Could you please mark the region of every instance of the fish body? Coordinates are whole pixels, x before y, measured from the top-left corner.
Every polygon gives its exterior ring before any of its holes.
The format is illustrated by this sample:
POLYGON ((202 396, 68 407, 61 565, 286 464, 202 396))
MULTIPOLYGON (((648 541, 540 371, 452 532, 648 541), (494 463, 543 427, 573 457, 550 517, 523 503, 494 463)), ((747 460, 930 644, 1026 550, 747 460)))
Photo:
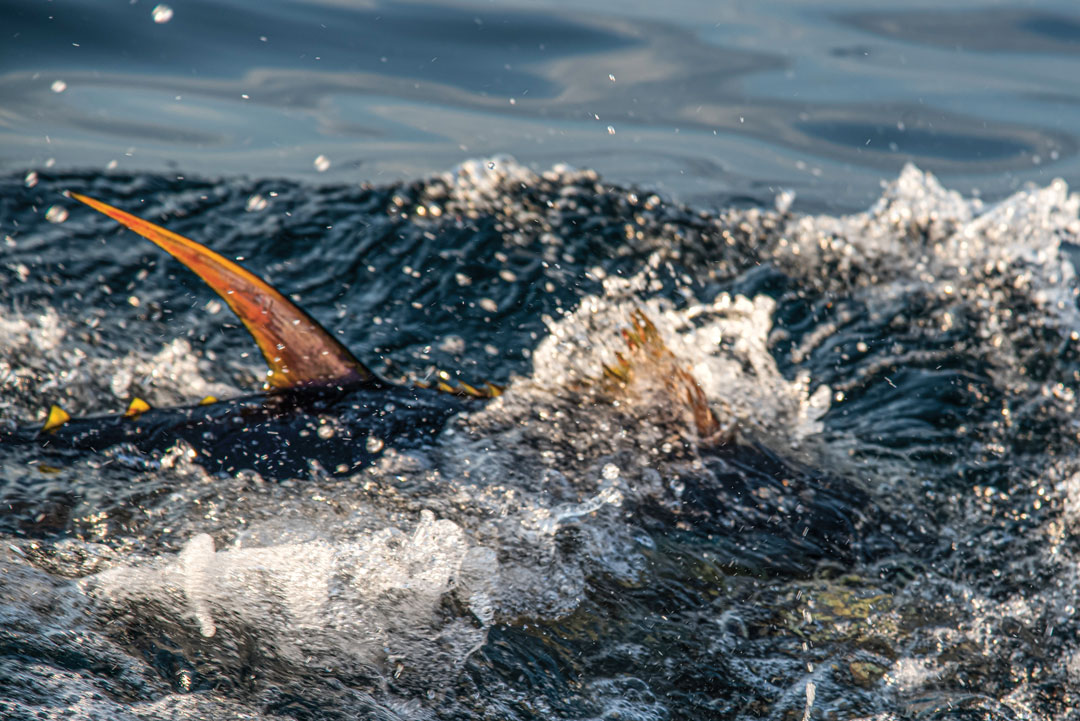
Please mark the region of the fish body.
POLYGON ((463 398, 418 387, 371 381, 342 386, 303 388, 255 394, 204 404, 147 410, 134 417, 119 414, 74 418, 54 429, 22 428, 7 436, 4 442, 37 444, 44 450, 102 451, 124 445, 145 455, 165 451, 181 442, 190 447, 194 460, 211 472, 255 471, 267 479, 301 478, 316 467, 330 473, 348 473, 369 464, 387 448, 404 449, 423 444, 440 431, 447 419, 467 404, 463 398))

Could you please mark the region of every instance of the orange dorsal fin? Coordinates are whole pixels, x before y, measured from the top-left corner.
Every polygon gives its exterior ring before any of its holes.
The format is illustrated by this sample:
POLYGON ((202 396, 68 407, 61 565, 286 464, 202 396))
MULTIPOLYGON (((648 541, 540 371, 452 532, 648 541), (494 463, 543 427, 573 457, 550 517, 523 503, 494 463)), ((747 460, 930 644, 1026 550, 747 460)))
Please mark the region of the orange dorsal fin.
POLYGON ((349 351, 315 320, 265 281, 227 258, 192 240, 102 202, 77 193, 69 193, 71 197, 106 215, 159 246, 203 279, 230 307, 251 334, 269 366, 267 385, 276 388, 289 388, 314 384, 342 384, 376 379, 374 374, 356 359, 349 351))

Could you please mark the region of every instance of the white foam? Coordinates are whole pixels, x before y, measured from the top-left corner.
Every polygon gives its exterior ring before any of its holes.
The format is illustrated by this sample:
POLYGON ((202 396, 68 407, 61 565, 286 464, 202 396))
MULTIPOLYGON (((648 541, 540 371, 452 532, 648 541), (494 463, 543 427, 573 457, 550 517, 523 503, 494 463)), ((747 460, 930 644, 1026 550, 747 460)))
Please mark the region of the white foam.
POLYGON ((491 595, 498 570, 493 551, 468 545, 461 527, 425 511, 411 534, 389 527, 346 542, 332 543, 323 540, 263 547, 215 550, 212 538, 204 533, 193 537, 175 559, 117 567, 83 581, 105 613, 126 612, 137 622, 144 612, 172 617, 174 623, 198 633, 211 647, 228 648, 236 639, 255 632, 275 660, 302 667, 312 663, 385 670, 390 659, 406 668, 413 666, 427 667, 432 660, 424 657, 434 645, 440 649, 443 662, 455 668, 481 643, 493 618, 491 595), (455 592, 481 623, 479 627, 443 616, 438 612, 445 596, 455 592))

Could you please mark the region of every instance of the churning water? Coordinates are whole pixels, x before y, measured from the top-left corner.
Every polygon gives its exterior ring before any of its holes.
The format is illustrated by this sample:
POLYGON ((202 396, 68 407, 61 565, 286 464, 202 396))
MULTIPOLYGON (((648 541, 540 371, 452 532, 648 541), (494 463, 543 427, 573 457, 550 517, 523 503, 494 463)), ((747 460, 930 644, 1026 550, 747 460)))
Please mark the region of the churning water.
MULTIPOLYGON (((882 717, 1067 718, 1080 680, 1075 529, 1080 522, 1076 408, 1078 314, 1071 242, 1080 230, 1080 200, 1059 180, 988 205, 945 189, 931 176, 909 166, 867 212, 843 216, 802 215, 785 206, 704 213, 564 167, 537 174, 503 157, 406 185, 309 187, 286 181, 174 181, 61 174, 5 178, 2 209, 12 225, 5 254, 2 378, 8 428, 40 418, 47 399, 81 414, 116 412, 135 394, 163 406, 244 393, 260 371, 244 333, 216 312, 221 304, 145 243, 57 197, 61 188, 95 193, 194 236, 208 236, 297 297, 364 358, 421 378, 437 369, 509 383, 502 397, 469 405, 426 442, 398 447, 394 437, 354 439, 378 458, 355 467, 324 468, 313 445, 309 471, 271 480, 245 468, 211 472, 192 442, 145 454, 127 445, 92 453, 10 443, 2 445, 3 705, 8 716, 126 718, 477 718, 882 717), (720 439, 703 437, 674 374, 691 373, 722 427, 720 439), (68 211, 63 223, 47 221, 49 203, 68 211), (642 311, 656 331, 634 327, 642 311)), ((326 436, 351 429, 328 415, 326 436)))

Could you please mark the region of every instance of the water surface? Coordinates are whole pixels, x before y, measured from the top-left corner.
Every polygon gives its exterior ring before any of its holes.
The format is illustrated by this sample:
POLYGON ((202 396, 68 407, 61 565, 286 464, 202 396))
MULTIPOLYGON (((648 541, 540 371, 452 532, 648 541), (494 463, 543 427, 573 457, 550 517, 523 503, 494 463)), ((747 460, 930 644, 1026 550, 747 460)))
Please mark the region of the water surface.
POLYGON ((605 3, 502 3, 486 5, 336 2, 174 2, 169 22, 155 23, 150 2, 103 5, 75 0, 56 3, 5 2, 0 9, 9 38, 0 49, 3 108, 0 162, 7 168, 40 167, 50 161, 66 168, 173 171, 190 174, 387 182, 439 172, 465 159, 508 153, 537 170, 567 160, 624 183, 640 183, 712 206, 731 196, 769 200, 778 188, 796 189, 806 207, 860 208, 876 195, 879 183, 912 161, 960 187, 1000 197, 1024 182, 1076 175, 1075 33, 1076 17, 1070 3, 1043 3, 1037 11, 968 1, 943 12, 928 2, 867 9, 860 3, 728 3, 622 4, 617 12, 605 3), (332 161, 323 175, 313 165, 318 155, 332 161))
POLYGON ((1073 719, 1080 689, 1077 408, 1078 356, 1076 142, 1076 11, 1066 3, 1003 7, 980 2, 867 7, 862 3, 525 3, 171 2, 171 12, 139 3, 0 3, 0 522, 0 715, 6 718, 497 719, 1073 719), (250 340, 216 295, 160 251, 61 194, 87 192, 213 246, 279 286, 386 378, 506 385, 499 399, 462 404, 451 420, 422 418, 403 395, 301 408, 268 425, 229 400, 256 394, 264 368, 250 340), (218 396, 221 422, 178 440, 67 449, 63 433, 34 436, 51 402, 110 424, 135 395, 157 409, 124 429, 162 428, 205 395, 218 396), (280 451, 299 461, 283 470, 259 461, 280 451), (369 420, 377 414, 414 427, 411 435, 369 420), (707 405, 722 429, 701 423, 707 405))

